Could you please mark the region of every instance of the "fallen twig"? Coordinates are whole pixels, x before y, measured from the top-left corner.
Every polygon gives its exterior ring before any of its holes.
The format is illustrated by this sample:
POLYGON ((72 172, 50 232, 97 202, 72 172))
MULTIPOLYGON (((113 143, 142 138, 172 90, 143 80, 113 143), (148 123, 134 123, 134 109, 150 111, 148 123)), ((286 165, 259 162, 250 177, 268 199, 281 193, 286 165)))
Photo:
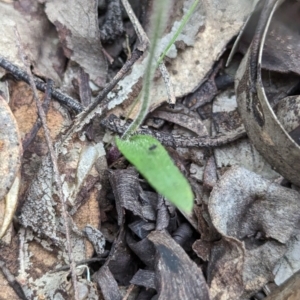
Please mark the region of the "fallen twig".
MULTIPOLYGON (((21 80, 29 84, 30 84, 30 79, 28 74, 24 71, 0 55, 0 67, 1 67, 10 72, 16 79, 21 80)), ((60 102, 60 103, 73 110, 77 113, 81 112, 83 109, 82 105, 76 100, 64 94, 58 90, 54 89, 52 89, 51 94, 53 98, 60 102)), ((47 84, 37 78, 33 78, 35 85, 37 89, 43 92, 46 92, 47 88, 47 84)))
MULTIPOLYGON (((135 132, 138 134, 145 134, 153 136, 159 140, 162 144, 166 146, 175 148, 180 147, 186 148, 195 147, 214 147, 221 146, 234 141, 238 139, 246 136, 245 130, 241 129, 242 130, 226 135, 221 135, 214 137, 189 137, 178 135, 174 135, 164 132, 142 127, 135 132)), ((107 118, 101 121, 101 125, 102 125, 110 130, 119 134, 123 134, 130 124, 129 122, 123 123, 121 119, 112 114, 107 118)))
MULTIPOLYGON (((31 143, 33 141, 42 125, 42 122, 40 118, 38 118, 34 125, 29 133, 26 134, 24 139, 22 143, 23 149, 23 151, 25 151, 31 143)), ((50 78, 48 81, 47 79, 47 86, 44 99, 42 106, 43 109, 46 115, 48 112, 51 100, 51 92, 53 84, 53 82, 50 78)))
POLYGON ((6 266, 4 261, 0 260, 0 268, 4 276, 8 283, 12 288, 20 299, 24 300, 28 300, 21 286, 14 276, 9 270, 6 266))
POLYGON ((142 56, 143 52, 137 49, 135 49, 132 53, 131 57, 126 62, 123 66, 115 76, 105 87, 90 105, 80 114, 74 120, 73 124, 63 137, 63 143, 70 139, 73 134, 80 132, 95 116, 101 116, 110 109, 109 106, 111 99, 105 98, 107 95, 125 75, 130 69, 135 62, 142 56))

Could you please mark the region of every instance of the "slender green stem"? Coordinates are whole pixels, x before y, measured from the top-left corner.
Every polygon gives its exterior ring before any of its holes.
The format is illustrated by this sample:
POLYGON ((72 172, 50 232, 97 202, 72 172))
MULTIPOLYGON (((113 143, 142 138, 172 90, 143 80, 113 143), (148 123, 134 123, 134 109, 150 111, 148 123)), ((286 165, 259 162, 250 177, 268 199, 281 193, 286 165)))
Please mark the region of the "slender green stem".
POLYGON ((150 91, 152 84, 152 79, 154 75, 155 67, 153 63, 155 60, 155 50, 159 39, 162 33, 165 21, 164 18, 167 10, 167 6, 169 1, 163 0, 165 1, 157 0, 155 2, 156 8, 154 12, 154 17, 151 24, 152 30, 152 35, 148 59, 145 73, 143 83, 142 97, 143 99, 141 105, 140 110, 135 120, 131 124, 127 130, 124 134, 122 138, 127 140, 133 132, 134 133, 142 123, 148 112, 151 101, 150 100, 150 91))
POLYGON ((155 70, 162 61, 172 46, 175 42, 177 38, 190 18, 200 0, 195 0, 192 5, 184 16, 176 32, 172 38, 154 66, 153 67, 153 62, 155 59, 155 51, 157 43, 161 33, 161 29, 163 22, 163 18, 166 12, 167 5, 166 0, 156 0, 155 3, 157 7, 156 8, 155 15, 152 24, 153 34, 151 39, 149 55, 147 63, 146 70, 143 82, 143 89, 139 95, 133 106, 131 110, 132 111, 139 99, 142 98, 141 107, 137 116, 135 120, 131 124, 127 130, 122 137, 124 139, 128 139, 138 128, 142 123, 148 112, 151 103, 150 98, 150 90, 152 85, 152 81, 153 75, 155 70))
POLYGON ((184 16, 181 22, 179 27, 172 38, 169 42, 166 48, 165 48, 163 52, 160 56, 157 62, 156 67, 161 63, 169 51, 171 47, 175 42, 177 38, 182 31, 184 27, 190 18, 195 9, 199 2, 199 0, 195 0, 194 2, 187 12, 184 16))

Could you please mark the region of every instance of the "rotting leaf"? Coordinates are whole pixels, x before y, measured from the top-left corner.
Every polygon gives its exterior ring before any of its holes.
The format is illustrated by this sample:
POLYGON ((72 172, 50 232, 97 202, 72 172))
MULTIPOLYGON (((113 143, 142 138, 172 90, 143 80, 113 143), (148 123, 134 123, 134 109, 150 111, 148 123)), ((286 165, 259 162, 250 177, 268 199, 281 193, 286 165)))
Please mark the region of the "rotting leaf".
POLYGON ((208 136, 208 131, 196 112, 191 111, 184 106, 179 104, 176 104, 175 108, 170 110, 169 108, 165 106, 159 109, 151 114, 151 117, 159 118, 179 125, 190 130, 195 133, 199 136, 208 136))
POLYGON ((122 140, 116 137, 116 143, 119 149, 122 153, 138 170, 159 193, 167 198, 171 202, 175 204, 178 208, 188 212, 192 211, 193 203, 193 194, 190 186, 188 182, 173 163, 167 152, 158 140, 150 136, 144 135, 136 135, 128 140, 122 140))
POLYGON ((22 144, 20 139, 20 135, 17 123, 8 105, 4 99, 0 95, 0 202, 8 192, 14 181, 21 164, 22 144))
POLYGON ((133 168, 129 168, 125 170, 117 170, 110 172, 109 177, 110 182, 112 186, 115 197, 116 202, 116 206, 118 217, 118 225, 120 225, 125 221, 123 216, 125 212, 124 208, 134 213, 133 214, 143 218, 143 214, 141 204, 139 200, 139 186, 138 175, 137 171, 133 168))
POLYGON ((0 54, 18 66, 23 67, 16 44, 15 27, 17 27, 19 34, 26 43, 24 45, 28 54, 28 58, 33 68, 33 72, 38 75, 52 78, 56 83, 60 83, 63 70, 62 66, 66 63, 66 59, 62 52, 61 44, 58 41, 57 34, 54 26, 47 20, 46 15, 43 10, 43 5, 37 1, 33 1, 28 5, 21 1, 10 4, 0 3, 0 9, 2 16, 0 22, 0 54))
POLYGON ((242 240, 248 237, 254 236, 259 233, 262 237, 274 239, 282 243, 286 243, 290 238, 297 227, 300 220, 300 194, 294 190, 283 187, 277 184, 265 179, 258 175, 243 168, 233 167, 223 175, 221 179, 213 189, 209 201, 209 210, 213 223, 216 228, 222 235, 235 237, 242 240))
POLYGON ((210 299, 207 285, 201 270, 188 256, 184 250, 164 231, 154 231, 147 237, 153 243, 156 250, 156 286, 158 293, 158 300, 177 299, 197 299, 208 300, 210 299))
POLYGON ((103 54, 100 38, 100 32, 97 17, 97 1, 93 0, 83 4, 81 0, 71 1, 61 1, 56 0, 52 1, 46 1, 46 13, 52 23, 55 25, 59 35, 60 40, 63 46, 65 55, 73 61, 77 62, 82 67, 85 72, 89 74, 92 81, 98 86, 103 87, 106 82, 106 78, 107 64, 103 54))
MULTIPOLYGON (((300 216, 299 212, 300 208, 300 193, 271 182, 254 173, 242 168, 234 167, 223 175, 213 190, 210 197, 208 206, 212 222, 216 229, 231 245, 226 251, 227 245, 224 249, 226 259, 222 258, 211 266, 214 270, 216 278, 222 276, 222 269, 227 260, 232 261, 236 259, 240 260, 243 283, 240 287, 243 291, 243 295, 248 296, 259 290, 262 286, 274 278, 272 270, 284 255, 288 248, 289 241, 298 231, 300 216), (235 257, 234 252, 228 249, 234 245, 232 243, 240 245, 238 247, 242 253, 235 257)), ((217 244, 211 251, 216 251, 217 244)), ((212 283, 216 279, 211 279, 212 283)))
POLYGON ((244 254, 243 252, 243 248, 239 242, 234 239, 223 239, 220 241, 215 243, 211 251, 209 263, 207 273, 207 277, 208 284, 210 288, 210 294, 212 299, 217 300, 238 299, 242 299, 241 296, 244 290, 243 281, 242 271, 244 254))

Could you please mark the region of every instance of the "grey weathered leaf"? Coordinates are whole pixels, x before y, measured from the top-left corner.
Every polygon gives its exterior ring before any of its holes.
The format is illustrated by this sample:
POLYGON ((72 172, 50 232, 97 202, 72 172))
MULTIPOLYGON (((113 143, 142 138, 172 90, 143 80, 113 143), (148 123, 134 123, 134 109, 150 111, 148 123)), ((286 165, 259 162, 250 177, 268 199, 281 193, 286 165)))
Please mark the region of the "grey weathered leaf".
MULTIPOLYGON (((223 175, 218 183, 214 187, 210 197, 208 207, 212 222, 217 231, 226 239, 227 243, 232 244, 233 239, 239 250, 236 254, 232 251, 227 246, 222 244, 224 248, 226 258, 220 258, 220 261, 215 261, 211 267, 214 274, 211 282, 218 282, 218 278, 222 275, 222 266, 225 267, 226 262, 239 259, 243 283, 239 288, 243 290, 243 294, 248 296, 257 291, 265 284, 274 278, 272 270, 284 255, 288 248, 290 239, 296 236, 299 229, 300 213, 300 193, 271 182, 254 173, 242 168, 234 167, 223 175)), ((211 252, 217 251, 216 244, 211 252)))
POLYGON ((2 16, 0 22, 0 54, 10 61, 23 68, 23 64, 20 57, 16 41, 15 28, 18 30, 31 65, 34 67, 33 72, 39 75, 52 78, 56 83, 60 83, 64 64, 66 59, 62 52, 62 48, 58 40, 57 34, 53 25, 47 20, 46 15, 43 10, 43 5, 37 1, 32 1, 29 5, 24 2, 20 1, 9 4, 0 3, 0 9, 2 16))
POLYGON ((100 38, 100 31, 98 26, 97 1, 94 0, 83 3, 82 1, 61 1, 56 0, 52 1, 46 1, 46 13, 51 22, 55 25, 66 56, 80 65, 86 73, 90 75, 91 80, 97 85, 103 87, 106 82, 106 78, 107 64, 103 54, 100 38))

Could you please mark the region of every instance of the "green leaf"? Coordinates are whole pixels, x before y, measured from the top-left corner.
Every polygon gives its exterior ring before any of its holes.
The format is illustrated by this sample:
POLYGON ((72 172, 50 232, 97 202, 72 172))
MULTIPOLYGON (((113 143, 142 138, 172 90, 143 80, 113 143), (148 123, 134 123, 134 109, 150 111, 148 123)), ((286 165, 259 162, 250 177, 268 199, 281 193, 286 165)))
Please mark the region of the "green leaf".
POLYGON ((120 151, 126 158, 129 162, 133 164, 136 168, 151 185, 156 191, 165 197, 176 206, 180 209, 190 213, 193 207, 194 197, 190 186, 187 180, 175 165, 165 149, 158 140, 151 136, 147 135, 135 135, 127 140, 116 138, 116 144, 120 151))

